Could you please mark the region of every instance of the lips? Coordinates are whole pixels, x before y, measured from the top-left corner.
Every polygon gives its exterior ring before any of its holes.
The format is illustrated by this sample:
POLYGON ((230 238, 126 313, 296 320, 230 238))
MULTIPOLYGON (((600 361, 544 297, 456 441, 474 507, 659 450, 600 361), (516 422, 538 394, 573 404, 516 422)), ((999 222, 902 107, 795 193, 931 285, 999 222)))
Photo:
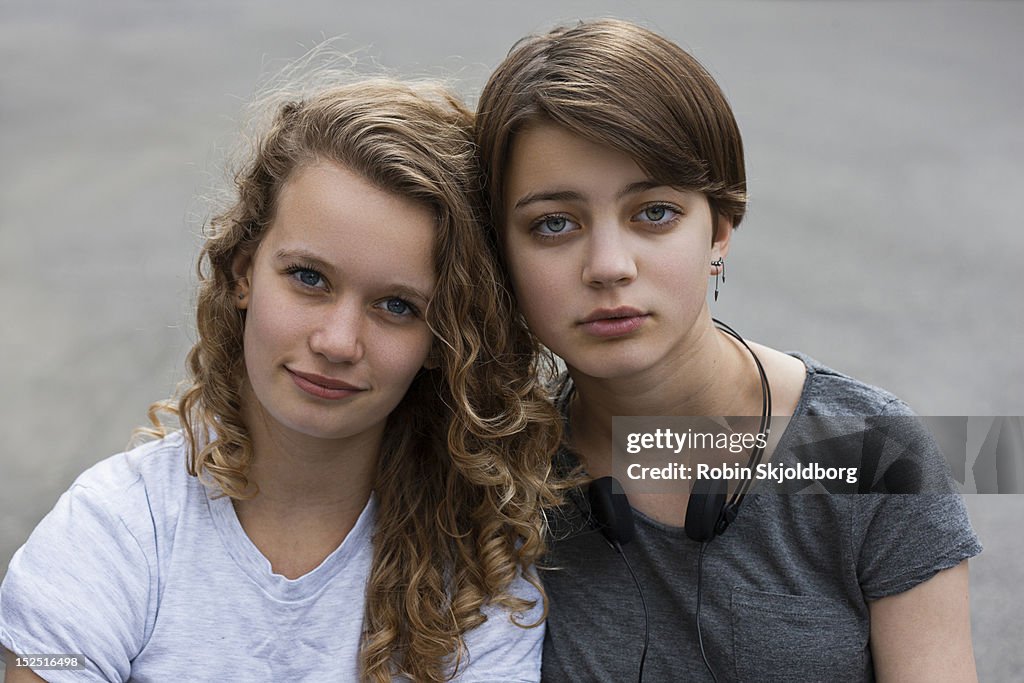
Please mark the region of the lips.
POLYGON ((649 314, 634 308, 625 306, 611 309, 596 309, 589 314, 579 322, 579 326, 587 333, 597 337, 606 338, 612 338, 626 336, 640 329, 649 318, 649 314))
POLYGON ((318 398, 330 400, 339 400, 357 394, 365 389, 341 380, 298 371, 286 367, 286 369, 297 386, 305 392, 318 398))
POLYGON ((593 311, 586 317, 580 321, 583 324, 604 320, 610 320, 643 316, 643 312, 631 307, 624 306, 611 309, 597 309, 593 311))

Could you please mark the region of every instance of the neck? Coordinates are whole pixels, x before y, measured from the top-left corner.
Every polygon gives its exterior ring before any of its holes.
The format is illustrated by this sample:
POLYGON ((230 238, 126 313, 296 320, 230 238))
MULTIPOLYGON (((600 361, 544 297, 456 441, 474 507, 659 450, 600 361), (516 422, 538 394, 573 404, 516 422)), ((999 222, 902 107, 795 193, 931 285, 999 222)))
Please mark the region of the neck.
POLYGON ((596 477, 611 472, 612 418, 616 416, 723 416, 760 415, 762 410, 761 381, 755 364, 748 351, 733 339, 715 328, 708 315, 706 322, 680 342, 663 362, 627 377, 617 378, 594 378, 569 368, 576 392, 570 412, 574 447, 585 456, 587 470, 596 477))
POLYGON ((373 487, 383 432, 384 423, 351 437, 338 439, 316 438, 284 428, 268 415, 250 391, 243 391, 243 414, 253 446, 253 458, 248 477, 259 488, 256 497, 235 502, 236 510, 245 527, 247 520, 266 519, 314 524, 318 521, 349 531, 368 501, 373 487))

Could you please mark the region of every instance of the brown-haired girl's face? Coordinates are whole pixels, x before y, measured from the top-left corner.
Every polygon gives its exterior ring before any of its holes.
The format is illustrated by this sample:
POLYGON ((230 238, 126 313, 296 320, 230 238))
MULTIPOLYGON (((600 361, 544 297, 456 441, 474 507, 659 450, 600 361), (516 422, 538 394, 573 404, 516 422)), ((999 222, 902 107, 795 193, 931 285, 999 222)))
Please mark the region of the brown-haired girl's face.
POLYGON ((503 246, 521 311, 540 341, 565 360, 568 366, 592 377, 609 378, 628 376, 658 367, 660 362, 684 348, 705 305, 710 262, 726 253, 730 229, 718 230, 723 240, 712 243, 712 214, 705 195, 666 186, 651 179, 632 158, 618 151, 588 141, 555 124, 543 121, 529 126, 515 137, 506 171, 503 246))
POLYGON ((385 420, 402 398, 430 352, 432 336, 423 315, 436 283, 433 254, 436 227, 430 210, 416 202, 381 190, 343 166, 323 161, 297 169, 281 190, 274 220, 252 257, 238 257, 234 268, 242 296, 237 304, 246 310, 244 337, 245 367, 254 398, 274 426, 321 439, 351 438, 383 427, 385 420))

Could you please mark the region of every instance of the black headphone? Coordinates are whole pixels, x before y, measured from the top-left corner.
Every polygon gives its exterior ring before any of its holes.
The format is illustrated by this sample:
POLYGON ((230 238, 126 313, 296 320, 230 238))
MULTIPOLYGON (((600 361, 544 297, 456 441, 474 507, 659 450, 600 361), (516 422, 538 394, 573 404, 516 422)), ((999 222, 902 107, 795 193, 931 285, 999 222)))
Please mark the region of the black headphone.
MULTIPOLYGON (((727 503, 727 480, 723 478, 700 478, 693 483, 687 505, 684 527, 687 537, 697 542, 708 542, 725 531, 738 514, 739 502, 727 503)), ((605 476, 590 482, 588 489, 591 521, 610 544, 625 545, 633 539, 634 525, 632 509, 620 482, 612 476, 605 476)))
MULTIPOLYGON (((704 553, 709 542, 725 531, 738 515, 740 506, 752 483, 750 479, 743 480, 730 498, 728 494, 728 481, 724 478, 697 478, 692 485, 685 516, 684 530, 688 538, 701 544, 698 568, 696 623, 699 644, 704 663, 713 679, 717 678, 704 652, 700 624, 700 605, 702 568, 704 553)), ((644 645, 640 660, 638 680, 642 681, 643 669, 648 643, 648 618, 646 604, 640 584, 621 547, 632 540, 634 533, 633 512, 622 486, 614 477, 608 476, 591 481, 587 494, 590 510, 590 521, 601 533, 609 544, 621 555, 636 584, 644 609, 645 621, 644 645)), ((762 394, 762 413, 758 433, 767 435, 770 428, 772 408, 770 384, 760 360, 742 337, 727 325, 713 318, 713 322, 719 329, 733 337, 751 354, 760 375, 762 394)), ((749 471, 754 472, 765 451, 761 440, 750 450, 749 471)))
MULTIPOLYGON (((727 480, 723 478, 700 478, 693 483, 687 505, 684 527, 687 537, 697 542, 708 542, 725 531, 738 514, 739 505, 742 499, 727 503, 727 480)), ((632 540, 634 532, 633 512, 620 482, 612 476, 606 476, 592 481, 587 489, 591 521, 611 545, 625 545, 632 540)))
POLYGON ((587 495, 590 508, 590 521, 613 547, 617 544, 624 545, 632 540, 634 532, 634 523, 632 511, 628 499, 619 481, 613 477, 607 476, 592 481, 588 486, 587 495))
MULTIPOLYGON (((723 533, 736 518, 741 504, 751 485, 751 480, 744 480, 732 495, 728 497, 728 481, 723 478, 699 478, 694 481, 687 506, 684 525, 685 534, 693 541, 704 543, 723 533)), ((627 497, 620 483, 609 475, 591 482, 588 492, 592 521, 610 543, 626 544, 633 538, 633 515, 627 497)), ((771 423, 771 391, 767 376, 758 357, 738 333, 717 319, 712 319, 717 327, 737 340, 751 355, 755 362, 761 380, 762 400, 762 412, 758 433, 767 434, 771 423)), ((754 472, 763 457, 764 447, 756 444, 751 450, 748 466, 754 472)))

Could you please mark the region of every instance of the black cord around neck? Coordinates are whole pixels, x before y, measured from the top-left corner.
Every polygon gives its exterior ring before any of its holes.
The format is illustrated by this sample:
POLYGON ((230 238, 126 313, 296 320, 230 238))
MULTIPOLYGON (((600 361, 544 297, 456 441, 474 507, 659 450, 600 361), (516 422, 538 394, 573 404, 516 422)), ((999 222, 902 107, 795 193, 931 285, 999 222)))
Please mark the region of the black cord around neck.
MULTIPOLYGON (((765 444, 770 430, 772 419, 772 401, 770 384, 760 359, 741 336, 729 326, 719 320, 712 318, 713 323, 723 332, 735 338, 750 354, 756 365, 761 383, 762 403, 762 412, 759 427, 759 434, 765 435, 765 444)), ((742 481, 727 503, 726 508, 732 510, 732 514, 736 513, 740 504, 752 485, 753 477, 742 481)), ((750 460, 748 464, 749 469, 753 473, 763 458, 765 447, 759 446, 755 439, 755 444, 751 451, 750 460)))
MULTIPOLYGON (((730 327, 717 319, 711 318, 718 329, 734 338, 749 352, 755 363, 761 381, 762 397, 762 413, 758 432, 767 436, 770 429, 772 408, 771 390, 767 375, 759 358, 742 337, 730 327)), ((606 539, 609 544, 622 558, 635 584, 640 597, 644 615, 644 641, 638 671, 638 682, 642 683, 644 667, 649 643, 649 613, 641 585, 623 550, 620 541, 606 539)), ((700 653, 706 668, 714 681, 718 683, 718 679, 708 659, 703 642, 700 619, 702 600, 702 585, 704 556, 710 541, 704 541, 700 547, 697 571, 697 587, 695 621, 700 653)), ((725 509, 729 518, 735 517, 740 504, 752 485, 752 479, 745 479, 726 503, 725 509)), ((755 471, 763 456, 765 448, 756 444, 752 449, 749 463, 751 471, 755 471)), ((570 497, 580 511, 584 510, 574 494, 570 492, 570 497)))
MULTIPOLYGON (((771 390, 767 375, 757 355, 737 332, 723 322, 713 318, 713 322, 720 330, 736 339, 751 355, 756 365, 761 382, 762 398, 762 413, 759 425, 759 434, 765 435, 765 443, 770 430, 772 409, 771 390)), ((707 657, 703 641, 700 618, 702 598, 703 563, 706 550, 710 541, 706 541, 701 544, 698 561, 697 574, 697 589, 695 619, 700 653, 705 666, 715 683, 718 679, 707 657)), ((751 487, 753 474, 750 478, 743 480, 723 508, 723 514, 729 522, 738 514, 739 507, 751 487)), ((750 460, 748 464, 751 474, 755 471, 763 456, 765 448, 757 445, 757 440, 751 451, 750 460)))
POLYGON ((718 683, 717 677, 708 660, 705 650, 702 637, 700 618, 702 593, 701 589, 702 585, 702 574, 704 555, 709 542, 705 542, 701 544, 698 562, 697 579, 696 612, 696 627, 698 638, 699 650, 705 666, 715 682, 718 683))
POLYGON ((649 644, 649 615, 648 610, 641 585, 619 542, 615 541, 612 545, 622 558, 630 574, 633 579, 640 597, 644 616, 644 636, 643 647, 639 664, 638 677, 638 683, 642 683, 644 666, 649 644))

